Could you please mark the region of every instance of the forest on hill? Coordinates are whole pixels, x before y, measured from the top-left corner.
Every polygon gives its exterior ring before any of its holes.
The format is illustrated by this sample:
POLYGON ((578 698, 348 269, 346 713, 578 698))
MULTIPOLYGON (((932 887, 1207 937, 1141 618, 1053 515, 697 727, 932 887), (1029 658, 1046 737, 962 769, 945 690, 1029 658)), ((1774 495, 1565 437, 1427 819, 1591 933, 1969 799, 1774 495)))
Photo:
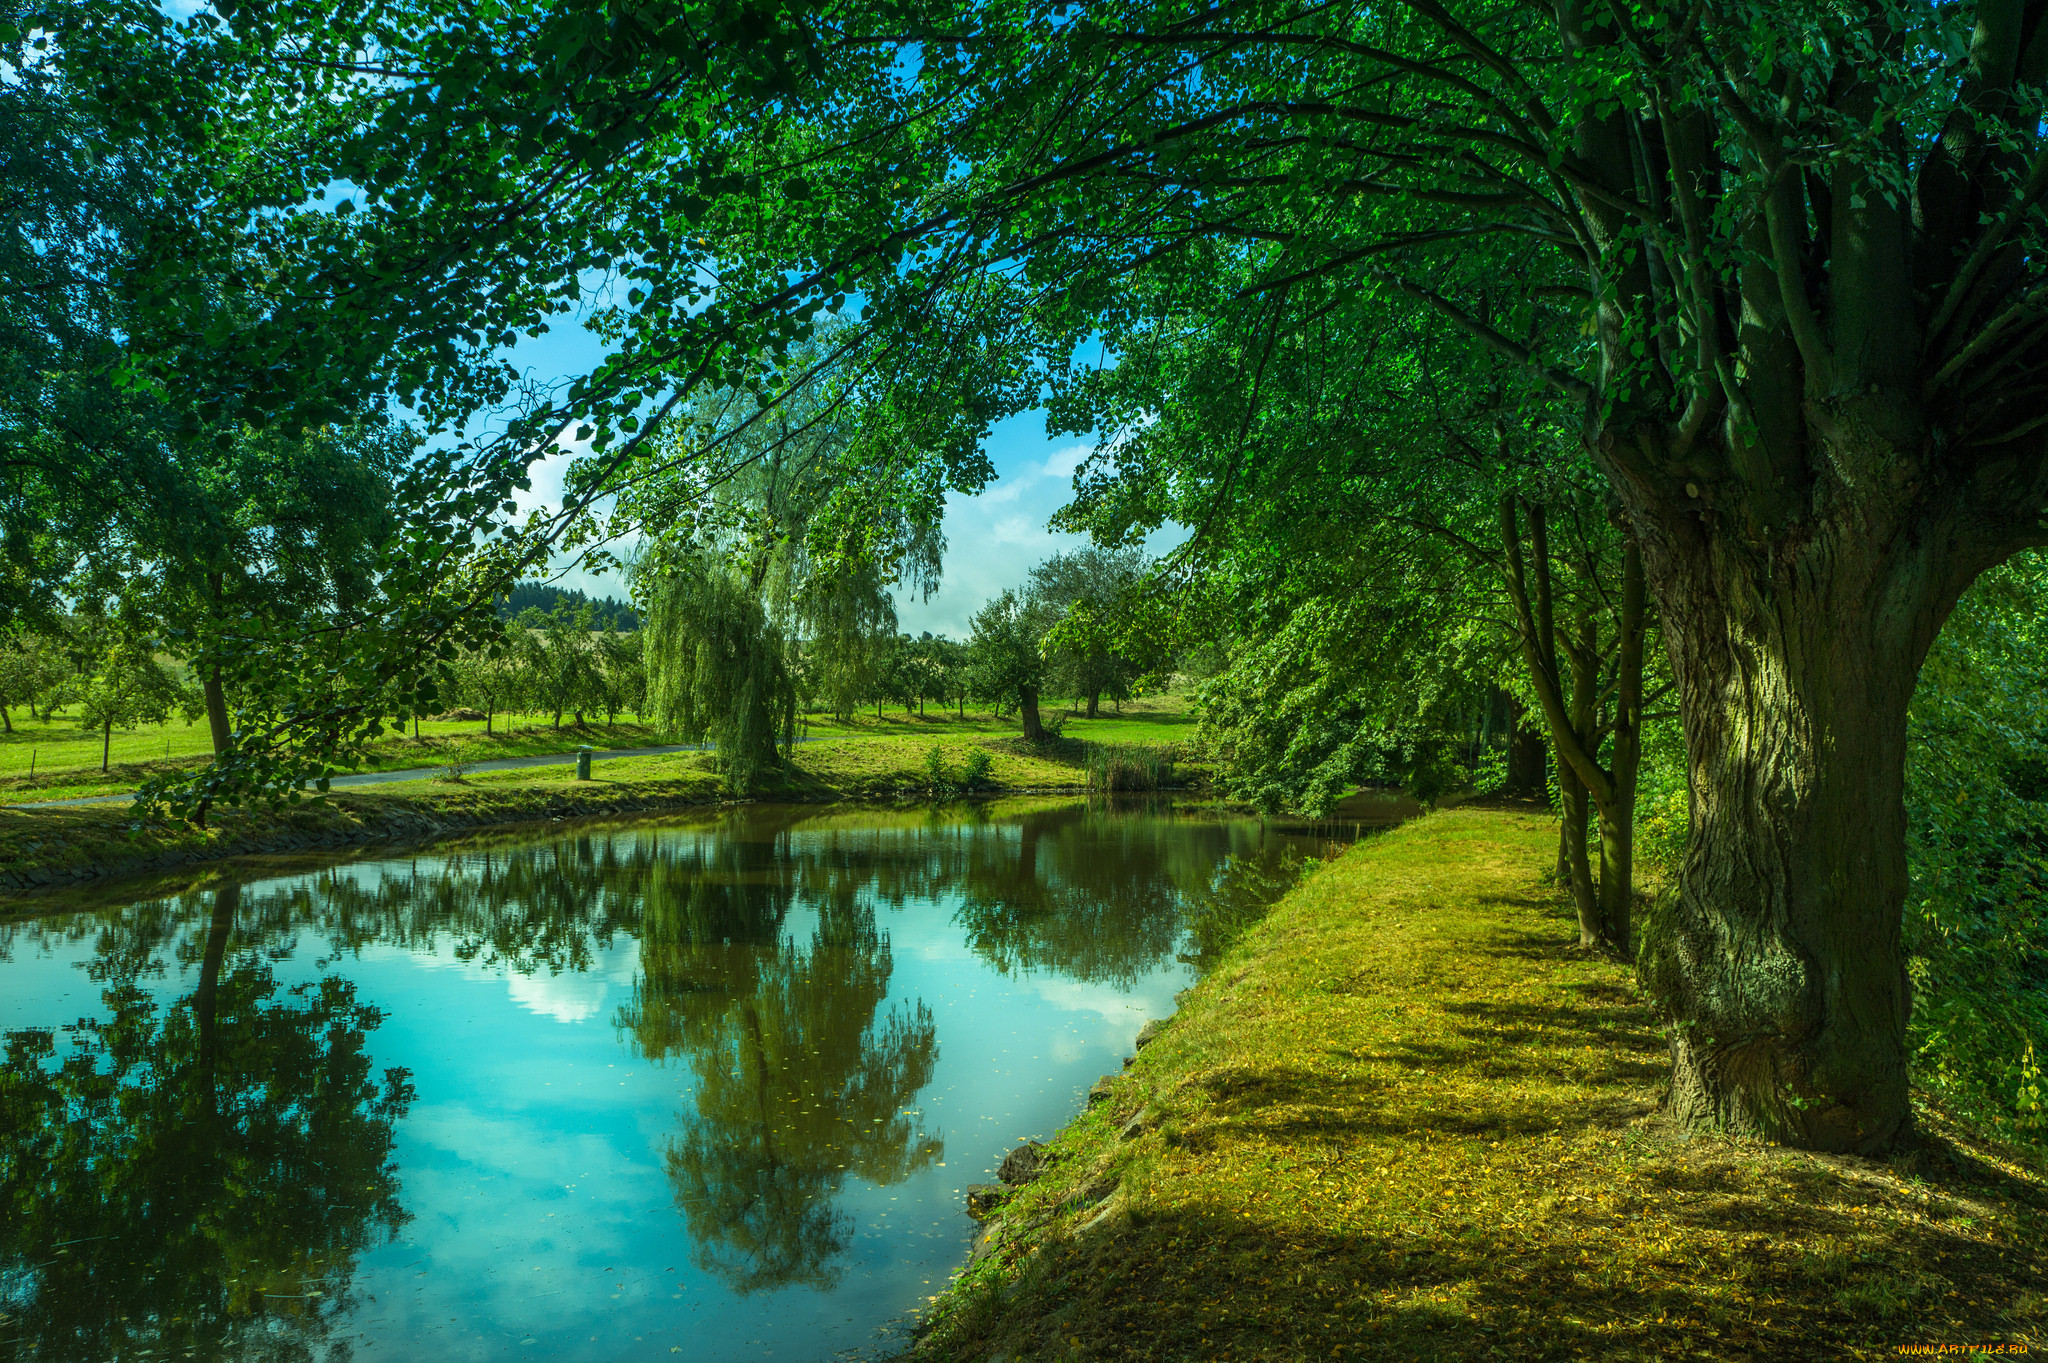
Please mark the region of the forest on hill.
POLYGON ((787 6, 776 0, 457 6, 449 0, 267 1, 175 12, 148 0, 0 0, 0 137, 18 190, 1 201, 0 700, 23 705, 61 671, 81 716, 104 731, 184 707, 211 730, 213 762, 151 780, 136 815, 178 821, 300 798, 394 727, 445 710, 539 637, 632 648, 645 710, 672 733, 711 740, 735 792, 784 758, 800 711, 942 685, 879 682, 904 657, 892 594, 931 589, 943 565, 946 499, 988 487, 990 428, 1024 411, 1093 442, 1057 524, 1094 546, 985 604, 957 674, 1039 738, 1041 691, 1101 699, 1177 677, 1198 682, 1201 737, 1229 791, 1264 808, 1318 811, 1355 785, 1541 789, 1559 812, 1558 862, 1586 949, 1631 958, 1671 1029, 1670 1112, 1686 1126, 1867 1155, 1909 1142, 1915 1081, 2023 1142, 2048 1139, 2048 687, 2048 134, 2048 1, 1517 5, 1501 0, 1191 6, 1132 1, 787 6), (631 608, 561 596, 507 616, 497 605, 567 559, 604 570, 632 537, 631 608), (582 326, 604 358, 551 385, 509 362, 520 342, 582 326), (520 512, 537 460, 571 458, 560 505, 520 512), (1189 537, 1157 563, 1131 547, 1168 524, 1189 537), (1669 887, 1642 903, 1646 859, 1669 887))
POLYGON ((629 603, 622 603, 612 596, 594 598, 579 589, 563 588, 540 582, 522 580, 498 599, 497 611, 501 619, 511 619, 530 609, 549 614, 564 606, 573 614, 589 606, 592 619, 598 628, 629 632, 639 628, 639 620, 629 603))

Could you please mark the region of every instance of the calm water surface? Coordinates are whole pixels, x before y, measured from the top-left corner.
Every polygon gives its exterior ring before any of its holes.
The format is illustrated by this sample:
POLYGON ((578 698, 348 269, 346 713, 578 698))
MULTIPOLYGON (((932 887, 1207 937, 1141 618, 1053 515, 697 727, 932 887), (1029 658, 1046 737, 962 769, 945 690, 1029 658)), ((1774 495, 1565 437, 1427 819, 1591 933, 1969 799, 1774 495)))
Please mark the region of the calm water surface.
POLYGON ((971 1241, 961 1197, 1018 1139, 1051 1134, 1193 978, 1197 962, 1338 833, 1185 811, 1065 805, 889 814, 758 807, 692 820, 605 826, 294 873, 224 879, 178 896, 0 923, 0 1360, 820 1359, 873 1348, 884 1330, 944 1284, 971 1241))

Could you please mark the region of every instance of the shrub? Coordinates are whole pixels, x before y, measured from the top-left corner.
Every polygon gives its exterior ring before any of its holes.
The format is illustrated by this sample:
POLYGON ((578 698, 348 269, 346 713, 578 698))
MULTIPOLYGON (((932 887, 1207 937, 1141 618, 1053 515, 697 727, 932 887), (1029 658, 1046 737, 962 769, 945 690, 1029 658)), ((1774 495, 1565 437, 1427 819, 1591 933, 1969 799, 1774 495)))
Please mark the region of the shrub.
POLYGON ((1089 745, 1086 756, 1086 782, 1089 789, 1104 791, 1147 791, 1160 789, 1173 784, 1175 755, 1171 747, 1140 744, 1119 744, 1102 743, 1089 745))
POLYGON ((934 792, 943 791, 950 788, 953 784, 943 748, 940 744, 934 743, 926 755, 927 788, 934 792))
POLYGON ((993 764, 993 757, 983 749, 975 748, 967 756, 961 776, 961 786, 964 790, 976 791, 989 786, 993 764))

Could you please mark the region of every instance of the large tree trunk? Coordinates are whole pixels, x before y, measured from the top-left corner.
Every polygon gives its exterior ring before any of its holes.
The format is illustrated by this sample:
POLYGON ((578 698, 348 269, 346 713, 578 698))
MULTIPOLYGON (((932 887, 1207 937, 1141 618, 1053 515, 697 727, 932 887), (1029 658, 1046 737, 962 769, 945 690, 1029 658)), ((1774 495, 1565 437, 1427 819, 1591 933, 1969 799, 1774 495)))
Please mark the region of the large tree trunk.
POLYGON ((209 727, 213 753, 217 757, 225 753, 232 744, 232 734, 219 665, 214 663, 207 668, 203 682, 204 701, 209 727))
POLYGON ((1019 687, 1020 712, 1024 739, 1035 742, 1043 740, 1045 736, 1039 713, 1037 688, 1032 687, 1019 687))
POLYGON ((4 725, 4 732, 11 735, 13 731, 8 705, 0 705, 0 725, 4 725))
POLYGON ((1672 1015, 1674 1067, 1670 1106, 1688 1124, 1755 1135, 1810 1149, 1871 1153, 1884 1149, 1908 1130, 1907 983, 1901 940, 1901 909, 1907 885, 1903 791, 1907 708, 1926 649, 1971 574, 1958 572, 1950 530, 1938 523, 1866 524, 1845 515, 1825 521, 1775 552, 1752 553, 1682 523, 1667 523, 1650 563, 1679 689, 1688 753, 1692 840, 1676 884, 1645 930, 1642 973, 1672 1015))
POLYGON ((1088 694, 1085 715, 1087 719, 1095 719, 1099 717, 1099 712, 1101 693, 1100 689, 1095 689, 1088 694))
POLYGON ((1542 732, 1525 722, 1525 707, 1510 697, 1508 709, 1509 719, 1507 745, 1507 790, 1521 794, 1541 794, 1545 787, 1547 748, 1542 732))

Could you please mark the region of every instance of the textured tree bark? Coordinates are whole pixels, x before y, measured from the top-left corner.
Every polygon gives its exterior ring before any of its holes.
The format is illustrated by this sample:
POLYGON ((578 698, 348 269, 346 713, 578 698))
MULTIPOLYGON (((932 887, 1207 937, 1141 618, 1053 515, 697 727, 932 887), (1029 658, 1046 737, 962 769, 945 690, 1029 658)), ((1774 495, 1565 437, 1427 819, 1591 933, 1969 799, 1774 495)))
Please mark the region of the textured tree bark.
POLYGON ((216 663, 207 670, 202 685, 213 753, 217 757, 226 752, 232 744, 232 734, 219 667, 216 663))
MULTIPOLYGON (((1593 879, 1588 816, 1593 794, 1576 772, 1568 772, 1560 784, 1566 807, 1572 891, 1579 922, 1581 948, 1594 948, 1604 944, 1602 904, 1609 886, 1593 879)), ((1581 614, 1567 653, 1567 669, 1570 680, 1570 724, 1582 747, 1597 751, 1598 741, 1594 738, 1598 657, 1595 627, 1588 616, 1581 614)), ((1601 804, 1600 826, 1604 834, 1608 820, 1604 800, 1601 804)))
POLYGON ((1094 719, 1099 717, 1101 690, 1092 690, 1088 695, 1085 716, 1089 719, 1094 719))
POLYGON ((1039 712, 1038 693, 1036 687, 1019 687, 1020 712, 1024 739, 1034 742, 1041 741, 1045 736, 1039 712))
POLYGON ((1978 563, 1963 564, 1953 530, 1928 514, 1858 519, 1853 507, 1759 553, 1674 518, 1645 546, 1665 623, 1687 739, 1692 835, 1680 876, 1645 926, 1641 970, 1674 1022, 1671 1108, 1688 1125, 1755 1135, 1810 1149, 1873 1153, 1908 1132, 1907 985, 1900 917, 1907 884, 1903 795, 1907 708, 1926 649, 1978 563))
POLYGON ((1508 788, 1516 793, 1541 794, 1545 787, 1547 749, 1541 733, 1525 724, 1525 711, 1519 702, 1511 700, 1508 745, 1508 788))

